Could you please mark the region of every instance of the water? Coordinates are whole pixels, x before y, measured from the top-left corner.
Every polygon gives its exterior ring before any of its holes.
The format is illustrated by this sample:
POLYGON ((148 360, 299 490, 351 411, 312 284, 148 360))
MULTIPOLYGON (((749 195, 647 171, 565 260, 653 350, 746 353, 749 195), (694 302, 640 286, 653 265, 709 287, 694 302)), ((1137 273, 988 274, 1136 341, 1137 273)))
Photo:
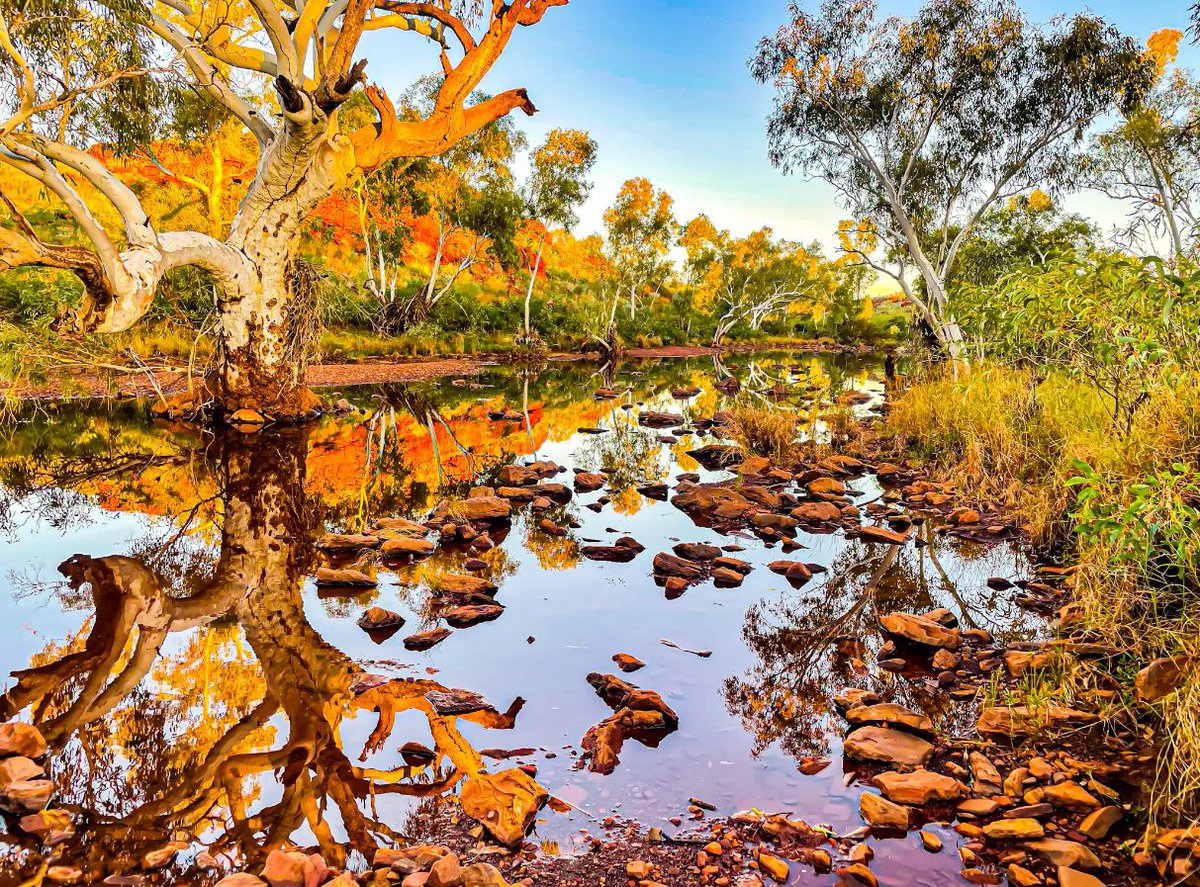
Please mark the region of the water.
MULTIPOLYGON (((731 401, 713 383, 729 372, 745 383, 739 398, 815 414, 849 389, 868 394, 857 413, 876 411, 884 398, 881 361, 873 357, 761 354, 721 367, 708 358, 623 363, 605 375, 589 364, 552 364, 538 371, 496 367, 470 379, 346 389, 357 412, 284 433, 214 436, 145 420, 141 405, 53 404, 31 410, 0 442, 5 613, 0 625, 0 673, 7 675, 0 719, 35 720, 47 735, 58 806, 71 810, 82 825, 58 853, 107 874, 132 871, 143 853, 175 838, 188 843, 172 871, 187 883, 204 882, 190 862, 203 849, 223 859, 252 861, 283 840, 320 847, 331 862, 419 829, 473 766, 536 765, 538 782, 577 810, 541 813, 535 837, 574 853, 583 830, 610 814, 666 827, 698 796, 726 815, 745 808, 785 812, 845 832, 860 826, 856 785, 846 786, 839 752, 844 723, 831 703, 838 689, 857 685, 921 709, 949 731, 972 714, 917 679, 876 670, 877 614, 945 607, 1003 640, 1031 636, 1042 627, 984 580, 1028 571, 1020 550, 953 543, 924 527, 929 546, 884 549, 834 535, 799 535, 807 548, 793 556, 829 569, 798 591, 765 566, 784 554, 748 533, 728 537, 698 526, 674 506, 639 495, 635 487, 695 471, 708 481, 730 475, 702 470, 686 452, 721 437, 682 431, 672 444, 635 422, 643 408, 710 416, 731 401), (522 505, 483 558, 505 612, 497 620, 458 630, 426 653, 405 651, 402 637, 441 624, 429 586, 477 553, 443 547, 426 561, 380 572, 377 590, 331 595, 311 578, 325 561, 312 544, 326 532, 359 532, 381 517, 424 518, 436 504, 493 481, 499 467, 535 456, 572 469, 609 472, 611 500, 599 513, 586 508, 606 492, 584 493, 542 514, 522 505), (628 740, 611 776, 576 767, 586 730, 611 713, 585 680, 590 671, 620 674, 610 658, 620 651, 648 663, 626 680, 658 692, 679 715, 679 729, 653 748, 628 740), (652 557, 680 541, 739 545, 754 569, 738 589, 702 584, 671 600, 649 575, 652 557), (350 688, 366 674, 418 680, 388 701, 397 710, 389 733, 364 752, 380 720, 350 688), (443 717, 422 696, 439 687, 478 692, 501 714, 443 717), (625 535, 647 546, 630 564, 582 560, 578 546, 625 535), (407 622, 397 635, 377 643, 355 623, 371 604, 401 613, 407 622), (406 770, 398 748, 413 740, 438 751, 432 767, 406 770), (478 752, 525 747, 537 750, 503 763, 478 752), (536 528, 543 516, 572 527, 564 539, 536 528), (811 777, 798 766, 813 756, 835 762, 811 777), (680 402, 670 389, 692 383, 703 393, 680 402), (622 392, 616 401, 592 398, 602 385, 622 392), (765 393, 780 382, 793 393, 781 400, 765 393), (659 642, 712 652, 706 659, 659 642), (488 419, 506 408, 521 418, 488 419)), ((877 868, 935 884, 958 882, 955 853, 925 856, 913 836, 876 843, 877 868)), ((37 867, 31 844, 12 834, 0 852, 0 882, 37 867)), ((866 502, 881 492, 870 477, 852 483, 866 502)))

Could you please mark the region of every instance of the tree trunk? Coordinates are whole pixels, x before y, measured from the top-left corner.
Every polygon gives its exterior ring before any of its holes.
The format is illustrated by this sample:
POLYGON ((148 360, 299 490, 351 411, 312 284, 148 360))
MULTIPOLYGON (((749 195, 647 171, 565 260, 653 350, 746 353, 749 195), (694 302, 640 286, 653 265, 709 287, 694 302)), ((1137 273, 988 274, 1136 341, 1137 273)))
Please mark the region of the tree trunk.
POLYGON ((207 388, 219 414, 230 415, 240 410, 253 410, 275 420, 294 421, 310 417, 320 402, 306 386, 307 352, 317 333, 316 276, 313 266, 285 255, 264 258, 255 265, 256 285, 247 292, 225 293, 218 297, 218 345, 207 388))
POLYGON ((532 267, 528 286, 524 304, 524 331, 527 338, 531 335, 531 326, 530 307, 538 271, 541 265, 541 260, 545 243, 545 237, 543 236, 540 241, 535 261, 532 267))

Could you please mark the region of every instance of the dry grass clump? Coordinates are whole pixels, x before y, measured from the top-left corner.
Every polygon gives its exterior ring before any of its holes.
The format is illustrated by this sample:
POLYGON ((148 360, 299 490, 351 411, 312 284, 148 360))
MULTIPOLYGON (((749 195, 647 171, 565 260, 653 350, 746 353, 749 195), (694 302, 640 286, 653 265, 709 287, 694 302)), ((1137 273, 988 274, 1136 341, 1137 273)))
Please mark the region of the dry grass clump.
POLYGON ((751 405, 738 405, 730 409, 731 419, 728 428, 731 437, 749 452, 768 457, 777 462, 782 462, 790 458, 798 437, 798 423, 796 415, 787 411, 779 411, 751 405))
POLYGON ((1019 515, 1025 530, 1039 543, 1064 532, 1071 496, 1066 483, 1073 474, 1072 462, 1102 453, 1108 445, 1108 417, 1098 396, 1080 384, 1053 377, 1039 383, 1027 374, 987 364, 956 372, 936 368, 917 380, 894 402, 883 432, 900 450, 916 456, 938 474, 983 500, 990 500, 1019 515))

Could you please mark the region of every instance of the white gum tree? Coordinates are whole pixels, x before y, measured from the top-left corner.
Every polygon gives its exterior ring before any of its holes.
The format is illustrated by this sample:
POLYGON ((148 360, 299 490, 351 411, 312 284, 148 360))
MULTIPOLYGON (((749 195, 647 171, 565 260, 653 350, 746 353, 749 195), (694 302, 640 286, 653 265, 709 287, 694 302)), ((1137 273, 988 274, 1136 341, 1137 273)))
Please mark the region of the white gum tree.
MULTIPOLYGON (((69 270, 83 283, 83 299, 58 324, 62 332, 113 332, 128 329, 147 313, 163 275, 180 266, 198 266, 211 274, 217 296, 216 358, 204 389, 204 402, 216 416, 249 407, 279 419, 299 418, 311 412, 316 401, 305 385, 304 345, 293 319, 303 308, 292 269, 305 223, 323 198, 394 157, 433 157, 513 110, 537 111, 524 89, 512 89, 474 104, 472 97, 519 27, 537 25, 549 9, 568 0, 441 0, 432 3, 373 0, 0 0, 0 162, 40 182, 74 220, 85 244, 67 246, 46 242, 6 198, 16 227, 0 227, 0 271, 32 265, 69 270), (152 87, 164 96, 184 89, 201 93, 252 133, 260 153, 256 176, 222 237, 205 232, 157 230, 133 190, 111 172, 82 136, 88 128, 74 123, 82 109, 119 103, 152 87), (436 44, 441 79, 429 114, 402 118, 382 88, 365 86, 378 121, 345 131, 339 124, 339 109, 366 78, 359 42, 370 31, 407 31, 436 44)), ((153 115, 153 107, 129 107, 120 126, 137 127, 139 115, 153 115)))

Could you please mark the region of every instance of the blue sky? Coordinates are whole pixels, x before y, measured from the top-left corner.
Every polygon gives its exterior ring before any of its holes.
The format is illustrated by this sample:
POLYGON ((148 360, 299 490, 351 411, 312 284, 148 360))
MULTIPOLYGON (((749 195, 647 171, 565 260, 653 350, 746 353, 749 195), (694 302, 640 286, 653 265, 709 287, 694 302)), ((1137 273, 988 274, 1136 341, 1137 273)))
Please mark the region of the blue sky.
MULTIPOLYGON (((779 26, 788 14, 785 0, 573 0, 568 6, 552 9, 539 26, 517 30, 505 54, 483 84, 490 93, 517 86, 526 87, 541 113, 518 121, 534 145, 554 127, 588 129, 600 145, 593 195, 581 215, 580 234, 600 229, 601 214, 625 179, 643 175, 675 197, 681 220, 705 211, 720 225, 741 233, 767 224, 789 239, 829 241, 838 220, 844 216, 825 183, 780 174, 766 160, 765 120, 771 105, 771 91, 750 79, 747 64, 759 39, 779 26)), ((1137 3, 1111 1, 1082 7, 1032 1, 1022 4, 1030 17, 1042 21, 1061 13, 1087 10, 1103 16, 1140 40, 1162 27, 1186 28, 1186 1, 1147 0, 1137 3)), ((386 47, 371 47, 369 75, 395 95, 437 61, 427 45, 413 35, 388 33, 386 47)), ((1070 206, 1104 220, 1116 219, 1113 208, 1094 198, 1073 199, 1070 206)), ((880 0, 881 15, 906 15, 916 8, 916 2, 892 3, 880 0)), ((1180 59, 1195 66, 1200 59, 1198 48, 1188 45, 1180 59)))

